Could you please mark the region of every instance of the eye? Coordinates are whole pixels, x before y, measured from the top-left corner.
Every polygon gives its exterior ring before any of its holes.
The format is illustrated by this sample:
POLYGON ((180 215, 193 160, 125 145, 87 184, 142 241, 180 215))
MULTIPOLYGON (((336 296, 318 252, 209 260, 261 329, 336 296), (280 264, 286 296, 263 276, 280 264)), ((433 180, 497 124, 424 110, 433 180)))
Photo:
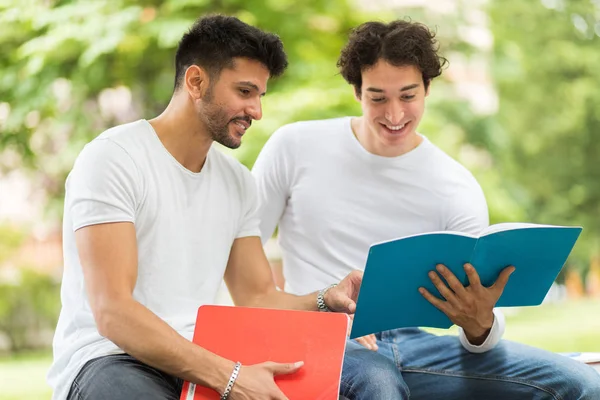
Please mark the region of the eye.
POLYGON ((239 90, 242 95, 247 96, 252 92, 249 89, 241 88, 239 90))
POLYGON ((375 103, 380 103, 384 101, 386 99, 383 97, 379 98, 372 98, 371 100, 375 103))
POLYGON ((405 100, 410 100, 416 97, 414 96, 416 95, 405 95, 407 96, 402 96, 402 99, 405 100))

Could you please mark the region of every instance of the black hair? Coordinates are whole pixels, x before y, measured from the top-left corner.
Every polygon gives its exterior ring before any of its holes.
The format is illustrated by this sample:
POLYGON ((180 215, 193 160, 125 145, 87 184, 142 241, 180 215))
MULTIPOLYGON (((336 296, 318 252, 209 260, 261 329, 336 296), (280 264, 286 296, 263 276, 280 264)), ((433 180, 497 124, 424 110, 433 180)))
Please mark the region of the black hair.
POLYGON ((211 15, 199 18, 179 42, 175 60, 176 67, 175 82, 175 91, 180 87, 186 70, 192 65, 198 65, 207 71, 211 77, 218 76, 223 69, 233 66, 234 58, 247 58, 261 62, 269 71, 271 78, 281 75, 286 69, 288 62, 281 40, 277 35, 263 31, 247 24, 234 17, 221 15, 211 15))

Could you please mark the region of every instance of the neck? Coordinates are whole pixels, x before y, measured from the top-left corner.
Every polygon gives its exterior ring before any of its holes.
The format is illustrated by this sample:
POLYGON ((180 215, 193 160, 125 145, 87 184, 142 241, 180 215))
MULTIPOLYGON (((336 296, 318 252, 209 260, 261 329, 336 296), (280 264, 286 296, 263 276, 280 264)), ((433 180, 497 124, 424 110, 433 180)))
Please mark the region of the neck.
POLYGON ((388 145, 382 142, 376 133, 369 132, 364 117, 358 117, 353 119, 352 117, 351 124, 352 131, 359 142, 369 153, 384 157, 397 157, 407 153, 413 150, 422 142, 423 138, 414 131, 410 132, 407 136, 394 145, 388 145))
POLYGON ((213 141, 206 129, 200 121, 192 103, 185 95, 175 93, 163 113, 149 121, 163 145, 176 160, 184 167, 193 172, 200 172, 206 160, 207 155, 213 141))

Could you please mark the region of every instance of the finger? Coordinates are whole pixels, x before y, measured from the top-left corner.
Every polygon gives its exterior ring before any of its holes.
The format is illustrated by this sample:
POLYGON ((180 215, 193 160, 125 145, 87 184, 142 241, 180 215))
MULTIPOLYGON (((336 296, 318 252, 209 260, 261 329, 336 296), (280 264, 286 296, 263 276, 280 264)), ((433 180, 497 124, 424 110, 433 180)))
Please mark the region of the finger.
POLYGON ((419 290, 420 294, 433 305, 441 311, 445 313, 446 315, 446 311, 448 306, 446 302, 441 300, 434 296, 426 289, 422 287, 419 290))
POLYGON ((364 347, 370 350, 371 350, 371 346, 369 342, 363 337, 359 337, 361 338, 356 338, 356 342, 363 346, 364 347))
POLYGON ((267 363, 268 368, 270 369, 274 376, 281 375, 286 375, 291 374, 296 372, 304 365, 304 361, 293 363, 275 363, 273 362, 267 363))
POLYGON ((455 306, 457 304, 457 300, 454 294, 442 280, 435 271, 430 271, 428 275, 442 297, 455 306))
POLYGON ((474 267, 469 263, 464 264, 464 269, 468 278, 470 287, 471 286, 481 286, 481 283, 480 278, 474 267))
POLYGON ((377 350, 378 348, 376 336, 373 334, 371 334, 367 336, 367 340, 369 341, 371 345, 373 350, 377 350))
POLYGON ((500 295, 503 291, 509 279, 509 278, 515 270, 515 266, 509 266, 502 270, 498 277, 496 281, 491 287, 495 290, 497 290, 500 295))
POLYGON ((378 349, 375 336, 373 334, 358 338, 355 340, 360 344, 366 348, 374 351, 378 349))
POLYGON ((459 297, 465 293, 466 293, 465 289, 462 283, 458 279, 448 268, 441 264, 436 265, 436 269, 444 278, 454 293, 458 295, 459 297))
POLYGON ((345 292, 339 291, 334 292, 336 293, 332 293, 332 300, 331 298, 332 303, 329 308, 335 311, 350 314, 354 314, 356 308, 356 304, 345 292))

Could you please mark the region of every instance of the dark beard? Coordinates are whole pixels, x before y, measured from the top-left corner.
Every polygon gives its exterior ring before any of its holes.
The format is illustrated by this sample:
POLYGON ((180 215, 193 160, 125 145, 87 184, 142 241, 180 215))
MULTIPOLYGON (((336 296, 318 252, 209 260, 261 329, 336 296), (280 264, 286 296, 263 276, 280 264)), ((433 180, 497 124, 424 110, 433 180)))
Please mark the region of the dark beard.
POLYGON ((238 120, 243 120, 250 124, 252 120, 248 117, 236 117, 230 120, 224 107, 214 102, 213 101, 212 91, 210 88, 204 100, 205 106, 201 116, 208 132, 212 139, 213 140, 228 148, 233 149, 240 147, 241 143, 241 139, 236 136, 232 136, 229 131, 229 124, 238 120))

